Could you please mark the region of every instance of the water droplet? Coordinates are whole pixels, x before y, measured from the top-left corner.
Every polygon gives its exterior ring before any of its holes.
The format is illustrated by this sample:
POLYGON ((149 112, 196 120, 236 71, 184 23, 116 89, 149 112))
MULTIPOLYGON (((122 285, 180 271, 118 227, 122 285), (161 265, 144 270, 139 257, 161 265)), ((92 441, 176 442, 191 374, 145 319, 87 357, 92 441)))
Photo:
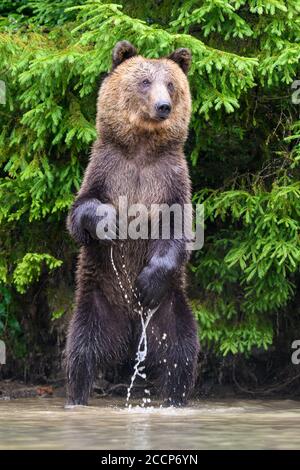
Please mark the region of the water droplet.
MULTIPOLYGON (((136 377, 139 376, 144 379, 146 379, 146 373, 141 373, 145 369, 145 365, 140 365, 145 361, 147 354, 147 336, 146 331, 149 323, 151 319, 157 308, 152 310, 148 309, 146 313, 138 298, 136 291, 133 287, 127 270, 125 262, 122 266, 128 283, 131 291, 138 304, 139 310, 134 309, 134 311, 137 311, 140 317, 141 321, 142 331, 136 354, 136 362, 135 362, 133 375, 132 375, 130 384, 127 390, 127 395, 126 404, 128 407, 128 403, 131 396, 131 391, 133 387, 136 377)), ((111 246, 110 254, 111 262, 114 271, 121 291, 124 297, 128 304, 131 303, 129 298, 130 296, 126 292, 124 287, 121 281, 120 276, 114 261, 113 254, 113 246, 111 246)), ((144 406, 147 399, 143 399, 142 407, 144 406)), ((121 257, 124 261, 124 255, 122 252, 121 257)), ((120 244, 122 249, 123 243, 120 244)), ((147 392, 150 395, 149 389, 147 392)), ((152 332, 154 331, 152 326, 152 332)), ((129 409, 132 407, 129 405, 129 409)), ((151 401, 149 397, 149 402, 151 401)))

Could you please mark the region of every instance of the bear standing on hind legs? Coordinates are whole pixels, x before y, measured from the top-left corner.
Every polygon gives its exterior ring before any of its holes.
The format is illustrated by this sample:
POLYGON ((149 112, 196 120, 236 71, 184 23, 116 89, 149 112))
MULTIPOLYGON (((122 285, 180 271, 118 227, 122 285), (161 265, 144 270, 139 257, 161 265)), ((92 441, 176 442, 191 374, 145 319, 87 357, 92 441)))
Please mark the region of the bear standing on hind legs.
POLYGON ((187 76, 192 54, 186 49, 178 49, 166 58, 147 59, 138 55, 133 45, 123 40, 113 50, 112 71, 101 84, 97 106, 97 129, 99 137, 93 146, 91 156, 82 185, 68 216, 68 230, 77 243, 81 245, 77 271, 76 308, 69 327, 66 350, 68 403, 86 405, 98 370, 117 364, 123 364, 134 357, 141 330, 140 318, 136 311, 136 300, 130 287, 134 285, 144 309, 157 308, 147 329, 148 351, 145 363, 147 375, 157 386, 157 391, 167 404, 181 405, 185 403, 194 385, 196 364, 199 348, 196 325, 185 295, 185 265, 188 258, 185 239, 172 236, 172 229, 169 239, 140 239, 112 240, 109 231, 105 239, 98 239, 97 225, 101 219, 99 211, 104 203, 108 225, 114 223, 121 196, 127 200, 128 206, 139 203, 149 207, 153 204, 183 205, 190 203, 190 182, 183 146, 187 136, 191 107, 191 100, 187 76), (125 300, 111 261, 111 243, 113 247, 114 262, 128 296, 125 300))

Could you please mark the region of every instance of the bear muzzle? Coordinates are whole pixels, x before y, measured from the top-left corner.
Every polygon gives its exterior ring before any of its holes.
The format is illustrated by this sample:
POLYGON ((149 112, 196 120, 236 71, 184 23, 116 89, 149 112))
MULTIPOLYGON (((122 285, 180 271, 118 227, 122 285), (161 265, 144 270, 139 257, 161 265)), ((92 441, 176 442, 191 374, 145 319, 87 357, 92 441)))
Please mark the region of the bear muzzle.
POLYGON ((167 119, 171 112, 172 107, 170 102, 166 101, 160 101, 156 103, 155 107, 156 115, 157 119, 162 120, 163 120, 167 119))

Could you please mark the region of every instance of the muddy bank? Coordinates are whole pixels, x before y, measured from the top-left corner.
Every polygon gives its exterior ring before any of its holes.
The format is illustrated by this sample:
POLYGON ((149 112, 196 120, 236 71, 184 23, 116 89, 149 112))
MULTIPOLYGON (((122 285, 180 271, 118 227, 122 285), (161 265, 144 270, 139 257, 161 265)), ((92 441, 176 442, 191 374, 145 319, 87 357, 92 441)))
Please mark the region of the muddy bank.
POLYGON ((22 382, 11 381, 9 380, 5 380, 0 382, 0 400, 9 400, 13 399, 42 397, 46 398, 55 397, 64 397, 65 393, 64 387, 50 385, 30 384, 26 384, 22 382))
MULTIPOLYGON (((50 381, 47 383, 41 383, 37 382, 31 383, 26 383, 23 381, 7 380, 0 381, 0 401, 19 399, 32 398, 65 398, 66 394, 65 381, 61 379, 54 381, 50 381)), ((94 385, 93 392, 90 398, 118 397, 122 397, 126 398, 127 390, 129 383, 123 383, 113 384, 103 379, 99 379, 94 385)), ((138 384, 133 387, 133 395, 136 399, 143 397, 144 388, 149 388, 153 393, 153 387, 149 384, 138 384)))
MULTIPOLYGON (((283 400, 292 398, 293 400, 300 401, 300 390, 299 383, 299 379, 297 376, 295 380, 291 379, 286 383, 280 383, 276 386, 271 385, 264 388, 248 389, 236 384, 226 385, 209 382, 205 383, 200 387, 196 387, 191 399, 197 399, 201 400, 212 399, 251 399, 255 400, 260 399, 283 400)), ((22 381, 6 380, 0 381, 0 401, 30 398, 66 398, 66 390, 64 381, 60 380, 43 383, 36 382, 32 383, 26 383, 22 381)), ((91 400, 99 398, 118 398, 126 400, 127 389, 130 383, 123 383, 113 384, 103 380, 99 380, 94 386, 93 391, 91 396, 91 400)), ((151 395, 155 398, 155 391, 152 385, 148 383, 134 385, 132 396, 135 399, 141 399, 144 395, 144 388, 151 389, 151 395)))

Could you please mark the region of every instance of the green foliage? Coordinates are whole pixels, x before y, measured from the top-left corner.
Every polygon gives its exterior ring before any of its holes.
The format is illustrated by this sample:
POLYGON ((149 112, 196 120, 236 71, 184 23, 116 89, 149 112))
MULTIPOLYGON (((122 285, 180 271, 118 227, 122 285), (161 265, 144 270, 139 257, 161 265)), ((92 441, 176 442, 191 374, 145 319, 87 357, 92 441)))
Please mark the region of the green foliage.
MULTIPOLYGON (((57 0, 56 1, 50 0, 31 0, 33 1, 28 1, 24 7, 19 9, 21 12, 25 10, 31 9, 31 21, 38 24, 43 25, 52 26, 61 25, 67 21, 75 21, 76 15, 71 13, 67 11, 67 8, 74 6, 74 0, 63 0, 65 1, 57 0)), ((76 3, 78 5, 84 3, 84 0, 77 0, 76 3)))
POLYGON ((214 301, 213 308, 211 306, 207 307, 204 303, 193 301, 192 306, 199 324, 199 331, 200 341, 205 344, 214 346, 223 355, 241 353, 248 355, 254 346, 261 347, 265 349, 272 344, 273 337, 272 324, 264 319, 254 315, 250 315, 240 321, 237 317, 236 307, 233 302, 220 299, 214 301))
POLYGON ((294 275, 299 268, 300 258, 299 226, 300 210, 300 183, 286 185, 274 183, 270 191, 266 191, 259 186, 253 186, 251 191, 240 190, 214 191, 205 198, 205 191, 196 195, 199 200, 205 199, 206 216, 213 221, 219 221, 222 228, 217 235, 207 238, 207 248, 203 254, 199 254, 194 272, 206 291, 213 299, 209 302, 205 301, 206 308, 196 309, 200 324, 203 323, 202 334, 203 339, 218 341, 222 352, 249 351, 255 345, 266 347, 272 340, 272 328, 267 315, 286 306, 295 293, 294 275), (214 325, 217 327, 217 336, 212 336, 210 331, 214 325))
POLYGON ((10 291, 6 288, 1 286, 0 291, 0 334, 2 338, 2 336, 6 328, 6 323, 8 322, 9 323, 9 327, 10 329, 14 329, 19 328, 19 326, 16 321, 12 322, 10 317, 9 316, 9 306, 11 302, 11 296, 10 291))
MULTIPOLYGON (((189 77, 193 99, 193 113, 186 151, 191 168, 195 202, 205 202, 206 238, 204 248, 192 259, 192 277, 193 307, 200 326, 199 333, 203 344, 211 346, 221 354, 251 353, 253 346, 267 348, 273 341, 274 327, 278 317, 291 318, 295 313, 292 306, 299 280, 299 196, 300 126, 298 105, 292 103, 291 83, 300 76, 300 1, 222 0, 150 1, 145 4, 137 0, 121 1, 119 5, 109 1, 40 0, 19 2, 7 0, 0 4, 0 80, 6 81, 7 103, 0 106, 0 283, 11 294, 0 300, 2 318, 15 318, 21 325, 22 311, 18 294, 38 287, 42 268, 48 282, 67 264, 74 251, 64 228, 67 211, 79 186, 91 144, 96 137, 95 118, 97 90, 102 76, 110 69, 112 47, 120 39, 131 40, 146 57, 158 57, 182 46, 192 49, 193 60, 189 77)), ((58 319, 66 309, 59 305, 52 310, 52 319, 58 319)), ((2 320, 7 332, 15 327, 2 320)))
POLYGON ((52 313, 51 320, 53 321, 59 319, 65 314, 65 310, 63 309, 59 309, 57 310, 52 313))
POLYGON ((12 305, 12 297, 10 289, 4 286, 0 286, 0 338, 5 340, 8 345, 10 345, 13 350, 14 356, 20 358, 24 358, 26 350, 24 342, 22 336, 22 331, 20 323, 16 316, 16 314, 13 310, 12 305))
POLYGON ((62 265, 62 261, 54 258, 54 257, 47 254, 27 253, 23 258, 17 265, 14 271, 13 276, 13 281, 16 288, 18 292, 23 293, 25 292, 27 287, 40 276, 43 262, 47 266, 50 271, 62 265))

